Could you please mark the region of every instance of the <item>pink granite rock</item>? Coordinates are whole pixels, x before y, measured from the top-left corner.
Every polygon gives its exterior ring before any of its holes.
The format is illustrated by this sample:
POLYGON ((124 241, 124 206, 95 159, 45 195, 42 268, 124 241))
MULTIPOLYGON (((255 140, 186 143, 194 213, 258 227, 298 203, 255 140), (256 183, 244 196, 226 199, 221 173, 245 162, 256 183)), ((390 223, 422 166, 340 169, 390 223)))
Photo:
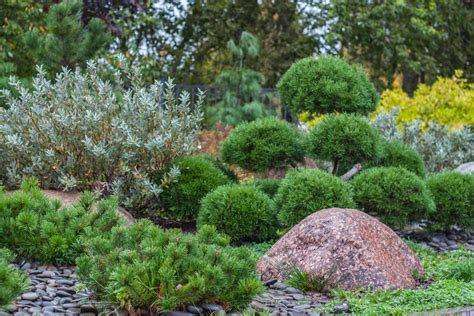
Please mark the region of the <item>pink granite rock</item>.
POLYGON ((413 273, 423 274, 423 269, 418 258, 400 238, 388 227, 369 215, 358 210, 333 208, 319 211, 310 215, 294 227, 277 242, 260 260, 257 265, 257 269, 263 280, 278 279, 285 279, 290 272, 296 270, 306 272, 311 276, 326 279, 328 288, 352 289, 369 287, 374 288, 411 288, 416 286, 416 282, 413 277, 413 273))

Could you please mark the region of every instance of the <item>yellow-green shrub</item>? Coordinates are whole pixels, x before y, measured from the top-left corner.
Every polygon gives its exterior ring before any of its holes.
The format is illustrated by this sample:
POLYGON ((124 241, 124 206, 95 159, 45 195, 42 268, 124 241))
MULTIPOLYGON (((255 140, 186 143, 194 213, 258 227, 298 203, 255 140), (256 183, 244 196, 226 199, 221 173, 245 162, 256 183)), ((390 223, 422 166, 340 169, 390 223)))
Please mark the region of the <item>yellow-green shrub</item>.
POLYGON ((462 71, 456 71, 455 75, 451 78, 445 78, 439 77, 433 85, 429 86, 423 84, 419 85, 412 98, 400 89, 388 90, 383 92, 380 103, 377 110, 377 114, 384 111, 389 111, 395 107, 399 107, 400 111, 397 122, 409 122, 419 118, 425 124, 431 121, 436 121, 451 128, 460 128, 466 125, 474 125, 474 84, 468 83, 466 79, 462 78, 462 71))

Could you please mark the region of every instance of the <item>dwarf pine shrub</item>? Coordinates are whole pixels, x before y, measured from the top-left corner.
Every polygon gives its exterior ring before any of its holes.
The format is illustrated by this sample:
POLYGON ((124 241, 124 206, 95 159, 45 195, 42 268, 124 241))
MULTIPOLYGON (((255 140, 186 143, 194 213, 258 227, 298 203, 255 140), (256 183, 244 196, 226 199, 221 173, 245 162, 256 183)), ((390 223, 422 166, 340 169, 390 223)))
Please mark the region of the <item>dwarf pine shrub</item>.
POLYGON ((259 242, 271 239, 276 236, 277 222, 273 203, 268 196, 253 186, 245 185, 233 184, 220 187, 206 195, 202 200, 198 218, 198 227, 206 225, 212 225, 216 227, 219 232, 227 234, 233 242, 241 242, 248 241, 259 242))
POLYGON ((27 274, 12 267, 8 265, 14 257, 12 253, 8 249, 4 248, 0 248, 0 314, 2 314, 3 316, 2 309, 13 302, 17 296, 29 289, 30 281, 27 274))
POLYGON ((241 124, 232 130, 228 138, 222 143, 221 150, 221 156, 224 161, 231 164, 235 164, 246 170, 256 172, 263 172, 273 168, 283 168, 303 160, 304 156, 304 147, 301 135, 294 126, 282 120, 275 118, 267 118, 241 124))
POLYGON ((93 211, 92 205, 96 198, 92 192, 82 194, 79 203, 69 208, 61 209, 60 201, 54 201, 47 198, 38 187, 37 182, 32 179, 26 179, 22 182, 21 190, 10 194, 0 191, 0 247, 5 247, 15 252, 20 258, 36 260, 46 263, 72 264, 77 256, 83 253, 83 240, 95 235, 108 233, 113 226, 124 224, 116 212, 117 200, 112 198, 98 202, 93 211))
MULTIPOLYGON (((138 68, 127 66, 124 57, 119 57, 119 68, 114 69, 114 83, 101 79, 97 64, 90 62, 86 69, 73 71, 64 68, 53 81, 48 80, 43 68, 38 66, 38 75, 34 78, 32 90, 28 90, 17 79, 12 79, 10 84, 15 93, 3 89, 9 110, 0 109, 0 149, 2 153, 0 160, 0 172, 7 187, 16 188, 24 176, 35 176, 44 188, 81 191, 101 188, 104 193, 110 192, 122 198, 122 203, 129 208, 140 205, 152 196, 160 194, 161 187, 151 181, 151 177, 159 171, 174 158, 190 153, 195 147, 201 118, 200 105, 203 100, 202 94, 195 109, 190 108, 189 93, 183 91, 177 99, 171 79, 165 84, 157 82, 147 87, 144 83, 138 68)), ((164 178, 177 177, 178 170, 173 168, 164 178)))
POLYGON ((354 208, 355 204, 352 198, 353 194, 350 185, 343 181, 337 177, 317 169, 295 169, 287 173, 286 177, 282 180, 279 188, 274 198, 278 211, 278 218, 281 224, 287 227, 291 227, 297 224, 307 216, 322 209, 334 207, 343 208, 354 208))
POLYGON ((443 228, 448 228, 452 225, 456 224, 467 229, 474 229, 474 175, 468 174, 464 174, 454 171, 449 171, 430 176, 426 182, 433 196, 436 206, 436 212, 432 213, 430 219, 443 228))
POLYGON ((360 65, 351 65, 344 59, 333 56, 321 56, 317 57, 310 57, 302 59, 294 63, 282 77, 278 84, 278 90, 282 99, 282 103, 288 105, 293 112, 298 114, 306 111, 313 114, 342 113, 354 113, 365 115, 375 110, 379 96, 374 86, 367 77, 363 69, 360 65))
POLYGON ((397 167, 377 167, 364 170, 350 181, 353 187, 355 201, 360 210, 378 216, 386 224, 401 228, 408 223, 429 217, 436 209, 432 196, 424 181, 415 174, 403 168, 397 167))
POLYGON ((178 176, 177 180, 169 184, 163 190, 160 196, 163 209, 163 214, 168 218, 175 220, 195 220, 200 206, 201 199, 219 186, 232 182, 216 165, 216 164, 210 156, 199 155, 197 156, 189 156, 183 157, 173 160, 168 168, 178 167, 180 171, 180 175, 178 176))
POLYGON ((97 236, 87 241, 87 254, 77 259, 78 273, 89 289, 93 290, 101 301, 106 301, 118 306, 126 308, 131 314, 157 314, 163 311, 175 310, 182 305, 219 302, 231 310, 243 310, 255 295, 263 291, 261 282, 256 278, 254 257, 248 249, 228 247, 229 240, 225 237, 218 235, 213 227, 204 226, 195 235, 185 234, 178 230, 162 230, 148 220, 140 220, 129 228, 117 227, 113 228, 110 236, 97 236))

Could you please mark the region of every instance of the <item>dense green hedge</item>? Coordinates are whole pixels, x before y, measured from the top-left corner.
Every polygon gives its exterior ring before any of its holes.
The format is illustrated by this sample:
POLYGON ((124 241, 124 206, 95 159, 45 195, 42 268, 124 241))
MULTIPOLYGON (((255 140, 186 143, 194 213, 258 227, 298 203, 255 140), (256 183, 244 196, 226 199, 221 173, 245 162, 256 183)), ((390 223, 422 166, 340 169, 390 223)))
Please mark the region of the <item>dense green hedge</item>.
POLYGON ((219 186, 230 183, 231 181, 218 166, 218 163, 208 156, 187 156, 173 160, 167 170, 173 167, 179 167, 180 174, 175 182, 169 184, 160 195, 161 202, 164 209, 164 214, 167 218, 175 220, 195 220, 200 206, 201 199, 207 194, 219 186))
POLYGON ((263 241, 275 237, 277 226, 273 203, 268 196, 253 186, 232 184, 234 185, 221 186, 207 195, 202 201, 198 219, 198 227, 208 224, 216 227, 218 231, 227 234, 234 242, 251 241, 263 241))
POLYGON ((425 163, 418 152, 410 147, 399 141, 382 141, 382 147, 381 154, 379 160, 375 163, 368 164, 373 166, 396 167, 401 167, 406 169, 416 174, 421 177, 425 177, 426 173, 425 163))
POLYGON ((246 170, 257 172, 262 172, 272 168, 283 168, 287 166, 303 160, 304 156, 304 147, 302 137, 295 127, 284 121, 274 118, 268 118, 239 125, 232 131, 227 139, 222 143, 221 150, 221 155, 223 160, 228 163, 237 165, 246 170))
POLYGON ((431 175, 427 180, 427 184, 434 198, 436 206, 436 212, 432 213, 430 219, 444 228, 449 228, 449 226, 455 224, 470 229, 474 229, 474 175, 463 174, 453 171, 431 175))
POLYGON ((278 90, 283 104, 288 105, 293 112, 298 113, 307 111, 311 113, 324 114, 337 112, 356 113, 365 115, 375 110, 379 97, 377 92, 374 86, 367 77, 362 67, 358 65, 351 65, 345 60, 338 57, 330 56, 320 56, 318 57, 309 57, 298 61, 291 66, 278 83, 278 90))
POLYGON ((413 173, 403 168, 397 167, 378 167, 364 170, 350 181, 354 189, 354 200, 359 208, 363 211, 377 215, 384 223, 398 227, 402 227, 408 223, 417 220, 425 218, 435 211, 435 204, 429 190, 422 179, 413 173))
POLYGON ((88 240, 87 247, 88 253, 77 260, 79 275, 89 289, 93 290, 100 300, 128 309, 130 313, 141 314, 157 314, 164 311, 174 310, 187 304, 212 303, 220 303, 233 310, 244 310, 255 295, 263 290, 262 283, 256 279, 255 259, 248 249, 228 247, 228 239, 217 234, 214 228, 204 225, 195 235, 184 234, 178 230, 163 230, 147 220, 141 220, 129 228, 115 227, 109 236, 97 236, 88 240))
POLYGON ((334 207, 347 208, 351 208, 356 207, 352 198, 352 191, 350 186, 338 178, 320 170, 316 169, 298 169, 289 171, 287 175, 282 181, 274 199, 279 210, 278 217, 282 225, 289 227, 293 226, 298 223, 307 216, 322 209, 334 207))

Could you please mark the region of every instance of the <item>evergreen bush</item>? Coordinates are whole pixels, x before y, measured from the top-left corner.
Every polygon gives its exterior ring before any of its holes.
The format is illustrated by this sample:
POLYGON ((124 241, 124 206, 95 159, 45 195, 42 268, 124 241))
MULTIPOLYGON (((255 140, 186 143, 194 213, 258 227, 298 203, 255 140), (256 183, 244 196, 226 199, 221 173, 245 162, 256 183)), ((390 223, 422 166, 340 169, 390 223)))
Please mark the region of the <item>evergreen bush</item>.
POLYGON ((228 179, 232 182, 238 182, 238 177, 236 174, 229 166, 218 159, 216 159, 212 156, 208 154, 202 154, 202 157, 206 158, 214 164, 214 166, 224 173, 228 179))
POLYGON ((320 210, 333 207, 346 208, 351 208, 356 207, 352 198, 353 194, 350 186, 338 178, 320 170, 316 169, 297 169, 289 171, 287 175, 282 181, 274 199, 279 212, 278 217, 282 225, 288 227, 292 227, 309 215, 320 210))
POLYGON ((330 56, 320 56, 318 57, 309 57, 298 61, 291 66, 278 83, 278 90, 283 104, 288 105, 293 112, 300 113, 307 111, 314 114, 341 113, 354 113, 365 115, 375 110, 379 97, 374 85, 370 82, 361 66, 357 65, 351 65, 345 60, 338 57, 330 56))
POLYGON ((28 290, 30 286, 30 281, 27 274, 14 268, 9 265, 14 257, 12 253, 7 249, 5 248, 0 248, 0 314, 3 314, 1 309, 4 309, 10 304, 21 294, 28 290))
MULTIPOLYGON (((207 194, 215 189, 219 186, 230 183, 229 178, 216 166, 216 162, 210 156, 187 156, 173 160, 165 171, 166 172, 176 167, 180 169, 180 174, 176 180, 165 187, 160 195, 165 216, 171 219, 178 220, 195 220, 200 206, 201 199, 207 194)), ((156 181, 161 181, 159 177, 156 181)))
POLYGON ((413 149, 403 143, 399 141, 382 141, 382 147, 381 154, 379 160, 375 163, 369 163, 374 166, 395 167, 401 167, 406 169, 416 174, 420 177, 425 177, 426 173, 425 165, 423 160, 416 150, 413 149))
POLYGON ((427 180, 427 184, 433 196, 436 206, 436 212, 432 213, 430 219, 444 228, 448 228, 455 224, 468 229, 474 229, 474 175, 464 174, 452 171, 431 175, 427 180))
POLYGON ((271 198, 273 198, 277 192, 281 183, 281 179, 263 178, 255 178, 251 180, 246 182, 245 184, 252 185, 264 193, 271 198))
POLYGON ((179 308, 188 304, 210 303, 217 302, 224 305, 227 309, 240 311, 246 308, 254 296, 264 290, 261 282, 256 278, 254 257, 248 249, 228 247, 228 239, 217 234, 215 228, 203 225, 196 235, 185 234, 177 230, 162 230, 148 220, 140 220, 129 228, 117 227, 112 229, 110 236, 97 236, 88 240, 88 253, 77 260, 79 277, 84 281, 88 288, 94 291, 100 301, 109 302, 116 306, 126 308, 130 314, 154 314, 179 308))
POLYGON ((118 202, 112 198, 98 202, 93 211, 92 206, 96 196, 92 193, 83 193, 79 203, 69 208, 61 209, 59 201, 49 200, 38 187, 37 182, 32 179, 25 179, 22 183, 20 191, 10 194, 0 192, 0 247, 5 247, 15 252, 20 258, 36 260, 45 263, 72 264, 77 256, 83 253, 82 241, 92 236, 106 233, 114 226, 124 224, 116 212, 118 202))
POLYGON ((354 199, 359 209, 368 213, 378 216, 386 224, 401 228, 408 223, 425 218, 435 211, 435 204, 429 190, 424 182, 415 174, 403 168, 397 167, 377 167, 368 169, 355 176, 351 181, 354 192, 354 199))
MULTIPOLYGON (((324 117, 321 122, 312 129, 308 137, 308 145, 310 155, 317 159, 331 161, 333 164, 333 174, 336 174, 340 165, 349 168, 356 164, 378 159, 381 151, 381 138, 377 130, 371 126, 365 118, 358 116, 347 114, 331 114, 324 117)), ((348 170, 338 170, 343 173, 348 170)))
POLYGON ((304 156, 304 148, 301 136, 295 127, 284 121, 274 118, 267 118, 248 123, 244 123, 236 127, 222 144, 221 149, 221 155, 223 160, 228 163, 237 165, 246 170, 256 172, 262 172, 272 168, 282 168, 303 160, 304 156))
POLYGON ((198 228, 207 225, 212 225, 216 227, 219 232, 227 234, 233 242, 254 241, 264 241, 275 237, 276 229, 276 221, 273 203, 269 197, 259 190, 252 186, 234 184, 220 187, 207 195, 203 198, 199 212, 198 221, 198 228))
MULTIPOLYGON (((117 61, 121 68, 114 68, 115 79, 113 84, 100 78, 96 63, 89 63, 87 69, 72 71, 65 69, 53 81, 47 80, 45 72, 40 66, 31 91, 14 79, 11 83, 19 97, 3 89, 10 110, 0 109, 0 170, 0 175, 5 175, 4 184, 8 187, 17 188, 23 176, 35 176, 44 188, 81 191, 103 188, 105 193, 112 193, 121 198, 121 202, 127 209, 136 210, 157 196, 162 189, 150 179, 173 159, 190 153, 195 149, 201 118, 200 105, 204 99, 200 95, 197 108, 191 112, 189 93, 184 92, 176 99, 173 81, 164 84, 158 82, 146 87, 137 67, 129 67, 123 56, 117 61)), ((174 169, 162 179, 164 184, 170 181, 179 173, 174 169)))

